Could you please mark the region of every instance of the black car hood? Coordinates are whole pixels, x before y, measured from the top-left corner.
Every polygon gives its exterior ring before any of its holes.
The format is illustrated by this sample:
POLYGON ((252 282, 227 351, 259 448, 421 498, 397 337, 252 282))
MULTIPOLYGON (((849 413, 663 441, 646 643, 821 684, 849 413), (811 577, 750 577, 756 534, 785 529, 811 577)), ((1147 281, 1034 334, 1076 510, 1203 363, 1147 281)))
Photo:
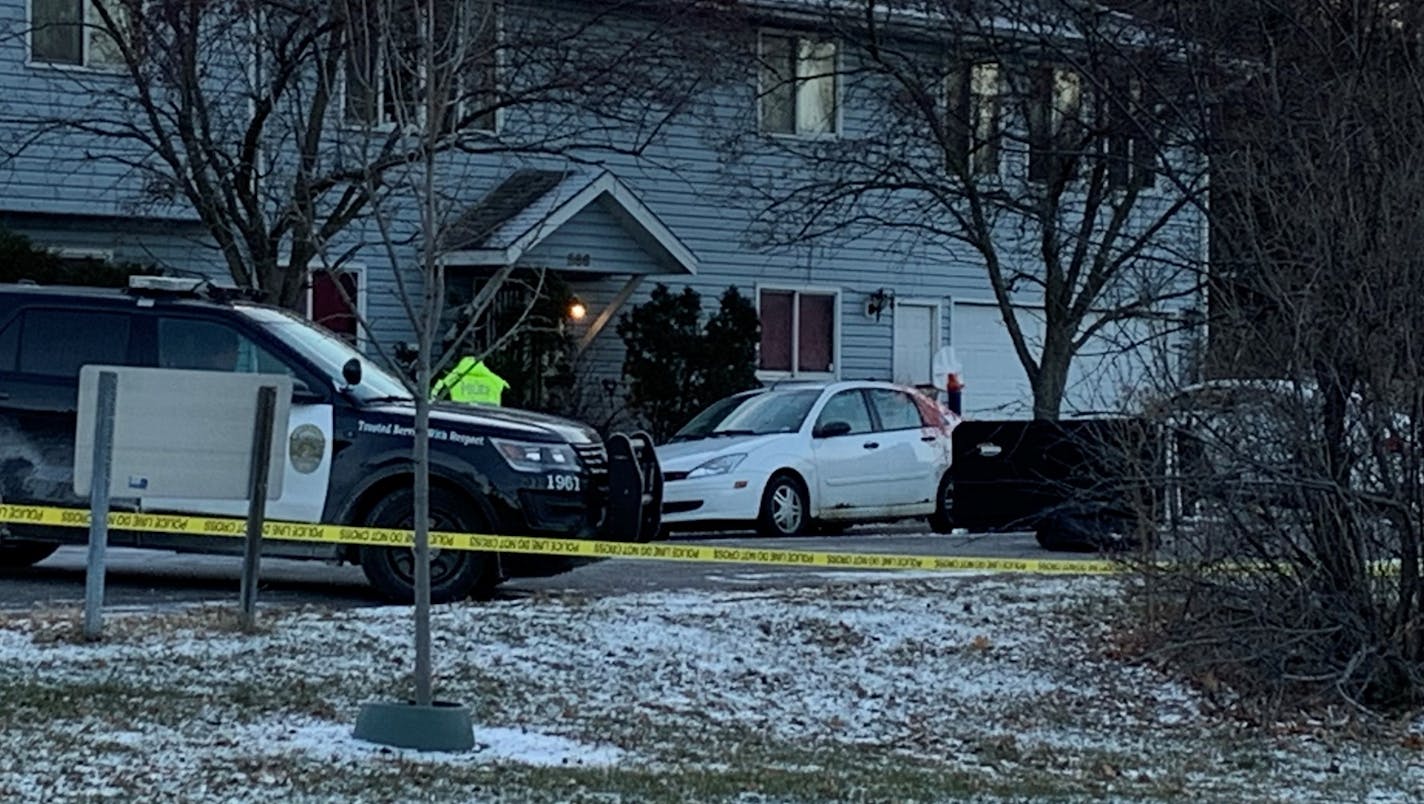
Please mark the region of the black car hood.
MULTIPOLYGON (((495 435, 513 438, 529 438, 542 441, 564 441, 570 443, 602 443, 597 431, 586 425, 567 419, 523 410, 481 405, 434 403, 431 408, 430 419, 432 427, 443 427, 481 435, 495 435)), ((413 403, 384 402, 366 407, 367 411, 413 419, 415 410, 413 403)))

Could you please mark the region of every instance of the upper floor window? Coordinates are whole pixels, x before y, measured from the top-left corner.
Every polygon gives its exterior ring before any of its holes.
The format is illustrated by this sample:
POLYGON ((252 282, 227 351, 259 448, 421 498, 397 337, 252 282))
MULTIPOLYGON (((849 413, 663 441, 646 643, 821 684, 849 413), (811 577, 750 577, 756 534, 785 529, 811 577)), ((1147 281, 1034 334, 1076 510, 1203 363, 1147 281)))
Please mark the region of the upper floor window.
POLYGON ((1030 100, 1028 119, 1030 145, 1028 175, 1029 181, 1048 182, 1068 181, 1076 172, 1079 157, 1085 146, 1086 127, 1083 77, 1069 68, 1044 66, 1033 75, 1033 95, 1030 100))
POLYGON ((1001 66, 996 62, 969 62, 961 65, 950 73, 946 81, 947 130, 949 138, 946 156, 950 169, 981 176, 998 174, 1000 165, 1001 97, 1001 66))
POLYGON ((492 131, 496 128, 498 23, 497 5, 489 0, 439 0, 433 5, 417 0, 393 4, 373 3, 365 6, 366 16, 351 20, 344 79, 344 113, 349 123, 377 126, 423 127, 432 109, 438 115, 442 131, 472 130, 492 131))
POLYGON ((1144 104, 1142 83, 1136 80, 1114 82, 1111 87, 1113 96, 1104 102, 1103 115, 1106 125, 1107 176, 1110 186, 1116 189, 1132 187, 1142 189, 1154 186, 1157 169, 1157 151, 1148 122, 1157 116, 1157 111, 1144 104))
MULTIPOLYGON (((92 0, 30 0, 30 58, 32 62, 90 67, 112 68, 123 64, 123 56, 115 40, 107 32, 99 9, 92 0)), ((127 11, 120 0, 98 0, 116 24, 126 19, 127 11)))
POLYGON ((837 45, 834 41, 787 34, 762 33, 759 39, 760 83, 759 106, 760 128, 763 133, 799 135, 835 134, 838 129, 837 45))

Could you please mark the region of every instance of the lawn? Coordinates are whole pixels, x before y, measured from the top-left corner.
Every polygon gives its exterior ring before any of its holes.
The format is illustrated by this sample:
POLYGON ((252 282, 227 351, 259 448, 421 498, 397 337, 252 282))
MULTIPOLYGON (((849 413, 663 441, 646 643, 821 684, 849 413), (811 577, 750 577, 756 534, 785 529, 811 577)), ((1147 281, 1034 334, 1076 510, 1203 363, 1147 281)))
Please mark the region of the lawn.
POLYGON ((4 615, 0 622, 0 801, 134 800, 231 801, 535 800, 539 801, 1092 800, 1412 801, 1424 790, 1424 741, 1408 722, 1351 730, 1312 721, 1244 725, 1189 687, 1113 650, 1121 579, 1015 576, 867 577, 863 573, 791 590, 654 593, 600 598, 548 597, 436 608, 435 639, 438 695, 473 707, 478 749, 466 754, 423 754, 363 744, 349 734, 363 700, 405 696, 410 685, 409 611, 405 608, 264 610, 260 634, 239 634, 231 610, 213 607, 110 613, 104 643, 79 643, 77 611, 53 610, 4 615))

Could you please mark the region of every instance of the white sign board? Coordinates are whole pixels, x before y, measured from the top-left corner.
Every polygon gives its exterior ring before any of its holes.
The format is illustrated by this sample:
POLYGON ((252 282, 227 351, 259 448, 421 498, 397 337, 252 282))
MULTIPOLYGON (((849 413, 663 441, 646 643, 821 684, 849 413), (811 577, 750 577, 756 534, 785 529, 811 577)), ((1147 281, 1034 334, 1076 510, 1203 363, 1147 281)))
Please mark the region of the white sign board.
POLYGON ((263 385, 277 388, 267 498, 276 499, 282 494, 292 383, 289 376, 89 365, 81 369, 75 449, 74 489, 79 496, 90 495, 96 419, 98 376, 101 371, 113 371, 117 376, 110 496, 120 498, 157 496, 174 498, 247 499, 258 392, 263 385))

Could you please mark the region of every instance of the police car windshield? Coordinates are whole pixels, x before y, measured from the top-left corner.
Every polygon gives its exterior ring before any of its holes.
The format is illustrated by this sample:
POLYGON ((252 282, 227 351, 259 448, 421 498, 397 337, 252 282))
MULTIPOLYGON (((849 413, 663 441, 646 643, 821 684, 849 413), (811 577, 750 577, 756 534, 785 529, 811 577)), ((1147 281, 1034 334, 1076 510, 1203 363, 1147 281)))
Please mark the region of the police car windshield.
POLYGON ((412 399, 411 394, 399 380, 372 362, 344 341, 327 331, 312 324, 292 313, 271 308, 239 305, 237 309, 262 328, 301 354, 322 370, 337 388, 345 387, 341 369, 353 357, 362 363, 362 380, 351 391, 363 400, 380 399, 412 399))

